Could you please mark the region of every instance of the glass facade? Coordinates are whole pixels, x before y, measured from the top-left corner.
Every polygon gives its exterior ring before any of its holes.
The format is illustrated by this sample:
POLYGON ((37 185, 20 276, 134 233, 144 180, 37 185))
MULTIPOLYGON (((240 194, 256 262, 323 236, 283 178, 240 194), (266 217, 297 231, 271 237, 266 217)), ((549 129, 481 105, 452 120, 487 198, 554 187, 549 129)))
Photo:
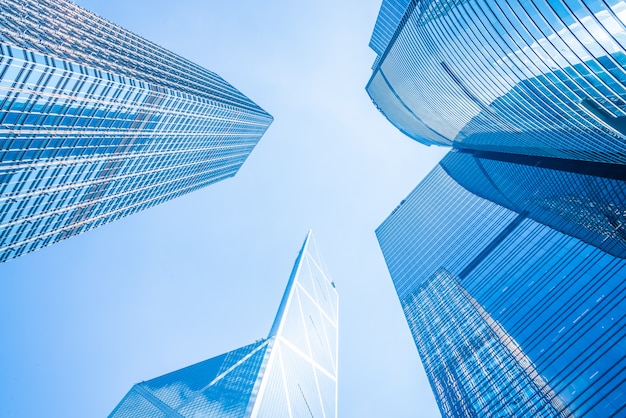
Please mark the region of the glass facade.
POLYGON ((135 417, 155 418, 160 417, 196 417, 201 416, 221 418, 250 417, 266 418, 337 417, 338 327, 338 297, 334 284, 325 273, 312 235, 310 231, 295 264, 275 320, 268 337, 250 345, 134 386, 110 415, 111 418, 135 417))
POLYGON ((233 418, 245 416, 248 404, 255 388, 257 377, 260 372, 268 345, 268 340, 262 340, 255 343, 151 380, 136 384, 123 399, 110 416, 116 418, 189 416, 193 417, 197 416, 233 418))
POLYGON ((10 259, 234 175, 272 122, 270 115, 217 75, 106 20, 68 1, 62 0, 6 0, 0 7, 0 262, 10 259))
POLYGON ((409 0, 390 0, 388 1, 383 1, 380 10, 369 45, 379 56, 383 55, 392 38, 393 38, 397 28, 400 24, 408 6, 412 2, 409 0))
POLYGON ((530 2, 518 0, 505 2, 494 0, 460 1, 416 0, 410 1, 384 0, 370 45, 378 54, 367 90, 374 103, 392 123, 407 135, 424 144, 446 145, 465 149, 484 150, 618 164, 626 164, 626 2, 619 0, 558 1, 542 0, 530 2))
MULTIPOLYGON (((523 163, 486 158, 460 152, 451 152, 441 163, 442 168, 458 183, 473 193, 518 213, 525 213, 527 217, 569 235, 576 237, 617 257, 626 258, 626 213, 624 206, 626 199, 626 181, 576 172, 553 169, 546 167, 552 162, 543 158, 520 158, 512 155, 513 160, 519 160, 523 163)), ((562 168, 578 169, 579 164, 567 161, 562 168)))
POLYGON ((421 353, 441 352, 443 348, 439 342, 443 340, 455 342, 449 355, 425 356, 425 368, 437 393, 444 416, 481 416, 510 417, 514 416, 553 417, 570 415, 559 399, 537 372, 532 362, 515 341, 467 292, 453 275, 442 269, 416 289, 404 304, 409 325, 416 336, 416 342, 421 353))
MULTIPOLYGON (((579 194, 602 183, 589 183, 570 172, 563 173, 557 183, 557 173, 534 171, 530 167, 514 165, 482 160, 467 161, 471 156, 451 152, 442 161, 391 214, 376 231, 384 256, 442 413, 446 417, 521 416, 570 416, 601 417, 622 416, 626 411, 626 387, 623 381, 626 369, 626 261, 570 234, 571 229, 579 231, 589 223, 593 234, 602 234, 601 226, 607 223, 597 215, 606 211, 606 195, 592 205, 585 198, 575 199, 574 191, 579 194), (538 175, 546 177, 546 184, 517 193, 513 183, 530 181, 538 175), (556 228, 555 216, 560 216, 567 227, 556 228)), ((625 213, 624 198, 618 198, 612 211, 625 213)), ((621 246, 616 228, 606 238, 621 246)))

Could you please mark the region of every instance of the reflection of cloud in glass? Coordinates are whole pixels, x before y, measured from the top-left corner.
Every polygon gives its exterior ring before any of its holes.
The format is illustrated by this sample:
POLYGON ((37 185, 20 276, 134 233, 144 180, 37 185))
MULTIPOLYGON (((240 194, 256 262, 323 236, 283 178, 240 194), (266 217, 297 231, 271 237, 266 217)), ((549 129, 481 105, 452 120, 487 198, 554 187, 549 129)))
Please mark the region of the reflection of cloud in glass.
POLYGON ((523 416, 522 411, 534 411, 536 417, 571 416, 562 401, 537 371, 535 366, 516 341, 463 287, 454 275, 443 269, 437 272, 411 295, 403 300, 403 308, 434 389, 437 393, 442 411, 450 416, 486 416, 495 411, 511 416, 523 416))
POLYGON ((622 198, 626 193, 626 181, 580 173, 574 170, 580 166, 576 163, 562 163, 561 170, 545 167, 551 162, 544 158, 518 158, 518 162, 483 158, 465 153, 455 152, 447 155, 440 163, 441 167, 459 184, 474 194, 518 213, 525 213, 527 217, 568 235, 579 239, 617 257, 626 258, 626 212, 622 198))
POLYGON ((135 417, 160 417, 164 413, 182 417, 260 417, 264 418, 314 416, 336 417, 337 412, 337 365, 338 299, 334 285, 322 268, 323 264, 316 249, 313 235, 309 233, 296 262, 269 336, 250 345, 134 386, 112 413, 110 418, 135 417))
MULTIPOLYGON (((580 5, 567 9, 558 2, 499 2, 484 0, 475 2, 429 2, 409 7, 387 49, 379 53, 367 90, 377 107, 402 132, 424 144, 453 145, 464 148, 553 156, 580 160, 625 163, 626 120, 616 119, 626 115, 626 50, 626 32, 623 21, 626 16, 626 7, 623 1, 613 2, 612 9, 596 4, 590 10, 580 5)), ((372 39, 377 49, 384 43, 383 24, 378 24, 372 39)), ((387 17, 386 24, 393 24, 395 18, 387 17)))
POLYGON ((523 63, 519 68, 526 70, 528 78, 543 74, 558 68, 565 68, 578 63, 623 51, 622 45, 626 45, 626 31, 624 27, 626 16, 626 3, 622 1, 613 6, 613 11, 601 10, 591 16, 587 15, 549 35, 508 54, 494 63, 509 67, 523 63))
POLYGON ((624 252, 626 242, 621 234, 622 224, 616 212, 624 213, 624 183, 610 178, 596 178, 581 171, 582 167, 606 168, 606 164, 583 164, 544 157, 506 155, 511 160, 501 160, 489 152, 450 152, 384 222, 376 231, 388 267, 437 399, 444 416, 489 416, 494 411, 504 411, 502 416, 617 416, 626 406, 622 390, 625 328, 624 305, 626 260, 611 255, 624 252), (558 162, 563 170, 545 168, 558 162))

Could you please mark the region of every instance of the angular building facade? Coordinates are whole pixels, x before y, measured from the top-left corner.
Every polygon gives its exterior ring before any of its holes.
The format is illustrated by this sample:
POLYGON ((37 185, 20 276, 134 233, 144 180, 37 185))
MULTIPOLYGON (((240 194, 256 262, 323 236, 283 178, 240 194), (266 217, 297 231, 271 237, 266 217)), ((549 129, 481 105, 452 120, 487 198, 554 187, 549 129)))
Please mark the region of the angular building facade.
POLYGON ((276 317, 268 337, 244 347, 134 386, 110 415, 111 418, 201 417, 229 418, 244 417, 277 418, 322 417, 333 418, 337 417, 338 337, 338 296, 334 284, 325 273, 311 232, 309 232, 295 264, 276 317))
POLYGON ((424 144, 453 146, 459 149, 509 153, 626 165, 626 4, 620 0, 594 1, 496 1, 384 0, 370 43, 377 55, 367 90, 374 103, 393 125, 412 138, 424 144))
POLYGON ((626 182, 516 163, 482 159, 459 152, 448 154, 442 161, 392 213, 376 231, 377 236, 409 325, 442 414, 446 417, 514 416, 519 417, 618 417, 626 412, 626 261, 623 257, 624 240, 622 219, 626 211, 626 182))
POLYGON ((271 123, 270 115, 217 75, 106 20, 66 0, 8 0, 0 3, 0 261, 13 258, 232 176, 236 173, 271 123))

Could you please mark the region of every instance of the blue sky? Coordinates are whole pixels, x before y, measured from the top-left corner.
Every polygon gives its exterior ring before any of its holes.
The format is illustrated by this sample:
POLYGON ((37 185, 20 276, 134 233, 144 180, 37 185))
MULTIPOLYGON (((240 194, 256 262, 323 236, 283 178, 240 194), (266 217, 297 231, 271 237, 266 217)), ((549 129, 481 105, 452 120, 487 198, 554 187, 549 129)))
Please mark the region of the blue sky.
POLYGON ((199 0, 159 1, 137 0, 82 0, 77 3, 221 75, 274 116, 275 121, 236 177, 1 265, 0 266, 0 324, 3 334, 0 362, 0 415, 10 417, 105 417, 134 383, 149 379, 266 337, 270 328, 295 258, 308 229, 312 228, 328 270, 340 294, 339 414, 343 417, 435 417, 439 415, 373 231, 447 151, 441 148, 427 148, 402 135, 378 113, 364 90, 375 54, 367 47, 381 1, 273 1, 243 0, 236 3, 199 0))

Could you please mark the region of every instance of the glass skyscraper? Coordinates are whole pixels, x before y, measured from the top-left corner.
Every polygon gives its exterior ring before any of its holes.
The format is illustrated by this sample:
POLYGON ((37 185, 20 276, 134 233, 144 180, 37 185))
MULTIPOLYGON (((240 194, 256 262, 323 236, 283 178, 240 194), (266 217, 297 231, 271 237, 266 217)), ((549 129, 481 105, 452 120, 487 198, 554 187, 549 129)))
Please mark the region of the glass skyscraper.
POLYGON ((447 417, 515 416, 520 417, 618 417, 626 413, 626 262, 624 255, 623 217, 626 212, 626 181, 503 161, 484 159, 460 152, 451 152, 441 162, 393 212, 376 231, 390 273, 442 414, 447 417))
POLYGON ((110 415, 111 418, 202 417, 228 418, 243 417, 276 418, 322 417, 333 418, 337 417, 338 325, 338 296, 334 284, 325 273, 311 232, 309 232, 296 261, 274 322, 267 338, 224 354, 134 386, 110 415))
POLYGON ((498 1, 384 0, 369 44, 377 54, 367 91, 375 104, 391 123, 413 139, 428 145, 447 145, 462 149, 522 154, 626 165, 626 4, 623 0, 551 1, 498 1))
POLYGON ((234 175, 272 122, 270 115, 217 75, 106 20, 66 0, 5 0, 0 5, 0 261, 10 259, 234 175))
POLYGON ((609 417, 626 415, 626 72, 626 2, 620 0, 598 1, 496 1, 383 0, 370 45, 377 55, 367 90, 375 105, 397 128, 420 143, 454 148, 377 229, 377 236, 409 325, 442 414, 446 417, 609 417))

